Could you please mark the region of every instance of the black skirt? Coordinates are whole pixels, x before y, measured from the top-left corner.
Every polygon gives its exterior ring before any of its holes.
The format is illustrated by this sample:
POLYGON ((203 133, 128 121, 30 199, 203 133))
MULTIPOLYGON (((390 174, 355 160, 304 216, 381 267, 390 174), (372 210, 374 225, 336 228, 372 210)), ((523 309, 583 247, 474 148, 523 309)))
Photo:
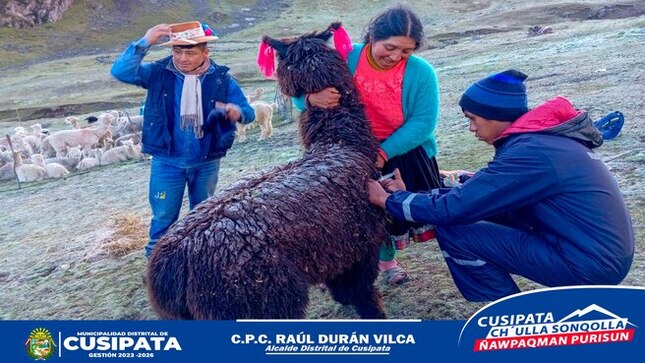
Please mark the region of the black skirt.
MULTIPOLYGON (((382 174, 387 174, 398 168, 401 174, 402 179, 406 186, 406 190, 412 192, 427 191, 434 189, 443 187, 442 184, 438 165, 435 157, 430 158, 427 154, 422 146, 418 146, 405 154, 391 158, 385 164, 382 169, 382 174)), ((390 235, 397 236, 404 234, 412 227, 418 227, 419 225, 405 221, 395 220, 388 224, 388 231, 390 235)))

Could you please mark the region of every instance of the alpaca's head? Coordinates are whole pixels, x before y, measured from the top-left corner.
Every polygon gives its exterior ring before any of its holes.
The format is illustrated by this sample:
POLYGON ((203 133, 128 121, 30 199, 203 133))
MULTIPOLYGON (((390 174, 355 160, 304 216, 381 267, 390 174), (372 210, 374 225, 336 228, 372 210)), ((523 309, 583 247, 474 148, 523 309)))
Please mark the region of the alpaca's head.
POLYGON ((118 114, 116 114, 112 112, 105 112, 107 113, 103 113, 98 116, 98 120, 100 120, 100 124, 104 127, 108 127, 114 122, 118 119, 118 114))
POLYGON ((278 83, 283 94, 294 97, 317 92, 329 87, 335 88, 341 95, 339 106, 327 109, 315 107, 309 108, 300 115, 299 129, 302 143, 307 151, 315 144, 327 145, 341 144, 367 155, 375 161, 378 147, 378 143, 371 130, 364 112, 364 108, 346 62, 337 50, 327 45, 333 31, 339 30, 341 23, 337 22, 330 25, 326 30, 303 35, 297 38, 283 39, 275 39, 267 36, 263 37, 263 42, 278 52, 279 59, 276 71, 278 83))
POLYGON ((15 135, 20 136, 26 136, 27 134, 27 133, 25 128, 21 126, 18 126, 14 128, 15 132, 15 135))
POLYGON ((70 124, 76 127, 78 126, 79 122, 78 118, 74 116, 69 116, 65 118, 64 123, 66 124, 70 124))
POLYGON ((321 32, 314 32, 294 38, 276 39, 265 35, 262 40, 276 50, 279 57, 279 61, 276 71, 279 85, 283 93, 289 96, 300 96, 306 93, 315 93, 327 87, 334 87, 340 90, 345 90, 348 85, 352 85, 352 80, 346 63, 335 49, 328 46, 327 42, 332 35, 332 30, 338 28, 342 23, 333 23, 329 28, 321 32))
POLYGON ((30 158, 34 164, 35 164, 39 166, 46 164, 44 162, 44 157, 40 154, 32 154, 30 158))
POLYGON ((69 147, 68 145, 67 150, 67 157, 70 158, 78 159, 82 158, 82 153, 80 147, 69 147))

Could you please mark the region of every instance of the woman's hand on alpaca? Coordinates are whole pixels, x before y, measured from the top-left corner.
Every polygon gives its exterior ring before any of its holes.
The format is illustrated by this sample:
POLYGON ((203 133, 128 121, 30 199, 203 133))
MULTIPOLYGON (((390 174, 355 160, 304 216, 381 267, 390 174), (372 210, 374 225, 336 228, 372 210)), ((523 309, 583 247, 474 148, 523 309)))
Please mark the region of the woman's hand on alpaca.
POLYGON ((385 163, 385 159, 379 154, 378 156, 377 154, 377 159, 375 163, 375 167, 380 170, 381 169, 382 169, 385 163))
POLYGON ((401 177, 400 171, 397 167, 394 171, 394 175, 393 178, 388 178, 380 181, 380 185, 387 191, 392 192, 401 190, 405 191, 406 187, 401 177))
POLYGON ((147 30, 144 37, 150 45, 154 45, 158 43, 161 38, 165 36, 169 36, 170 32, 170 24, 158 24, 147 30))
POLYGON ((372 180, 368 180, 368 185, 369 201, 373 204, 382 208, 385 208, 385 203, 390 194, 386 192, 378 181, 372 180))
POLYGON ((339 92, 336 88, 332 87, 328 87, 319 92, 307 94, 306 99, 307 105, 320 108, 332 108, 338 106, 341 97, 339 92))

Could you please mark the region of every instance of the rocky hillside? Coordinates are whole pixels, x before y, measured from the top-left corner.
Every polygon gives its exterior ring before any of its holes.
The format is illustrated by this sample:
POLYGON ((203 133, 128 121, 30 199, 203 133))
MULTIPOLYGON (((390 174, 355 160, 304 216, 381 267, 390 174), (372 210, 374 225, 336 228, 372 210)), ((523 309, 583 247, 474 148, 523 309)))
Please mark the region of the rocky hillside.
POLYGON ((55 59, 67 58, 75 56, 113 52, 120 49, 131 40, 144 34, 147 29, 153 25, 164 22, 170 23, 198 19, 211 25, 221 35, 245 29, 270 18, 275 18, 280 11, 292 1, 280 0, 243 0, 237 1, 189 0, 0 0, 0 70, 55 59))
POLYGON ((70 7, 74 5, 75 0, 28 0, 24 1, 12 0, 7 2, 0 11, 0 26, 19 28, 26 28, 35 26, 41 24, 55 22, 61 19, 63 15, 70 7))

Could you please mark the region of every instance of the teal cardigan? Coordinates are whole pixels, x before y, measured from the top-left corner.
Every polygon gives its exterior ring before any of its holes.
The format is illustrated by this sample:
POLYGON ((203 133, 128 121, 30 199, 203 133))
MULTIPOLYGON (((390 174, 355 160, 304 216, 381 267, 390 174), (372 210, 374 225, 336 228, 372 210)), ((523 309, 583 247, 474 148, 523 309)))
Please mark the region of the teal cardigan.
MULTIPOLYGON (((421 57, 413 55, 408 59, 404 75, 402 95, 404 120, 404 124, 380 144, 381 148, 389 158, 404 154, 418 146, 422 145, 429 157, 434 157, 437 153, 437 146, 434 133, 438 121, 439 101, 439 91, 437 77, 433 67, 421 57)), ((348 66, 352 75, 356 72, 363 44, 354 44, 353 48, 348 57, 348 66)), ((300 97, 293 99, 294 105, 302 112, 305 108, 304 94, 300 97)))

